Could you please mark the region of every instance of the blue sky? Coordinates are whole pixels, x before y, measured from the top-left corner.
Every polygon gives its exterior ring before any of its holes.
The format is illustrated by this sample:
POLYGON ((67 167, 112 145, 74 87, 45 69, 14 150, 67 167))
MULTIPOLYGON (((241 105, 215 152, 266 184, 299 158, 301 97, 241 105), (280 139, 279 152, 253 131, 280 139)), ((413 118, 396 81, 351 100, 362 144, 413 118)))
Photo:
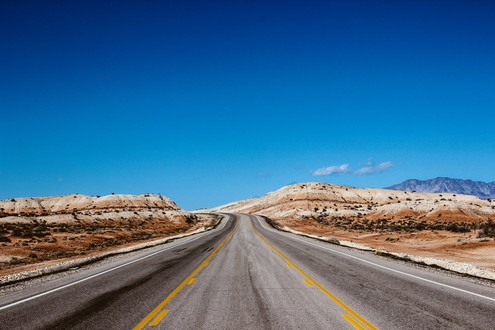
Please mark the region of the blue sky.
POLYGON ((488 181, 495 181, 495 5, 488 1, 236 1, 219 2, 201 1, 2 1, 0 7, 0 109, 1 113, 0 198, 80 193, 92 195, 156 192, 170 197, 186 209, 208 207, 265 193, 294 182, 321 181, 363 187, 384 187, 410 178, 425 179, 442 176, 488 181))

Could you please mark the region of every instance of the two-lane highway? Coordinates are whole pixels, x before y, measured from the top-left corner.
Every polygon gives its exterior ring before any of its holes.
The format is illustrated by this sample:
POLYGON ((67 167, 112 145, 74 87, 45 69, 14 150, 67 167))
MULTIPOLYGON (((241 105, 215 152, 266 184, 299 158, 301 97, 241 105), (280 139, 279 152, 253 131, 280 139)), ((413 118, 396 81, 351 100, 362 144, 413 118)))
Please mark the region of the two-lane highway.
POLYGON ((495 317, 495 289, 468 279, 433 271, 366 253, 277 231, 256 216, 240 215, 225 215, 225 219, 218 229, 172 242, 163 246, 134 253, 113 262, 83 269, 76 273, 1 296, 0 321, 1 329, 192 329, 419 329, 493 329, 495 317))
MULTIPOLYGON (((171 329, 246 329, 283 329, 352 328, 352 324, 362 324, 373 330, 374 326, 357 312, 332 296, 328 291, 272 245, 254 228, 252 217, 241 215, 233 233, 226 238, 211 254, 216 256, 211 262, 207 259, 208 267, 198 272, 196 268, 180 287, 165 298, 137 327, 139 329, 155 325, 162 325, 171 329)), ((200 264, 199 269, 205 268, 200 264)))

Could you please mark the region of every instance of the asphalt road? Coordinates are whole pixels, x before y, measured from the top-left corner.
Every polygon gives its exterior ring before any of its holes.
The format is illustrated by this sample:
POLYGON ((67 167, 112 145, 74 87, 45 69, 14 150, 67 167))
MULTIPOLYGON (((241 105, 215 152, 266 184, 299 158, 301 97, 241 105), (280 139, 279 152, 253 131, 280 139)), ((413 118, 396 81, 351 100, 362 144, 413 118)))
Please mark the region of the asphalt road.
POLYGON ((217 229, 153 248, 133 253, 114 260, 57 276, 49 280, 28 282, 16 289, 3 288, 0 297, 0 329, 138 329, 153 328, 176 329, 455 329, 495 329, 495 288, 481 284, 476 281, 354 250, 274 230, 258 217, 243 215, 226 215, 226 219, 217 229))

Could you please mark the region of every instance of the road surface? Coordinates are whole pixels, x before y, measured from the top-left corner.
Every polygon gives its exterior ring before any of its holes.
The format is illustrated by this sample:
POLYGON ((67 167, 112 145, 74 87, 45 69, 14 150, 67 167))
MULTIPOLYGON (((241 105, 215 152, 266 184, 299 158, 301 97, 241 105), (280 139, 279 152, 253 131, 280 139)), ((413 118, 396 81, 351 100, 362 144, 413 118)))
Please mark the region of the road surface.
POLYGON ((134 253, 43 282, 35 281, 36 285, 27 283, 17 290, 6 290, 0 297, 0 329, 309 329, 493 329, 495 325, 495 289, 468 278, 454 276, 363 252, 277 231, 256 216, 228 214, 220 226, 214 230, 134 253))

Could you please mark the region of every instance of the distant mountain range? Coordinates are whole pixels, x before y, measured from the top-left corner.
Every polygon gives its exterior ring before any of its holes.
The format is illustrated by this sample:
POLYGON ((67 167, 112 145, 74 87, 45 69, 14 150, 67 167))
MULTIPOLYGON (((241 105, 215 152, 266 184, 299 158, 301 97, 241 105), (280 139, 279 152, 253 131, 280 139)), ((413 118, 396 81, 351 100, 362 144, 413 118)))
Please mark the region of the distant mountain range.
POLYGON ((466 180, 460 179, 455 179, 444 177, 438 177, 438 178, 427 180, 421 180, 411 179, 384 189, 410 191, 440 193, 444 192, 476 196, 482 199, 490 199, 495 198, 495 182, 488 183, 479 181, 466 180))

